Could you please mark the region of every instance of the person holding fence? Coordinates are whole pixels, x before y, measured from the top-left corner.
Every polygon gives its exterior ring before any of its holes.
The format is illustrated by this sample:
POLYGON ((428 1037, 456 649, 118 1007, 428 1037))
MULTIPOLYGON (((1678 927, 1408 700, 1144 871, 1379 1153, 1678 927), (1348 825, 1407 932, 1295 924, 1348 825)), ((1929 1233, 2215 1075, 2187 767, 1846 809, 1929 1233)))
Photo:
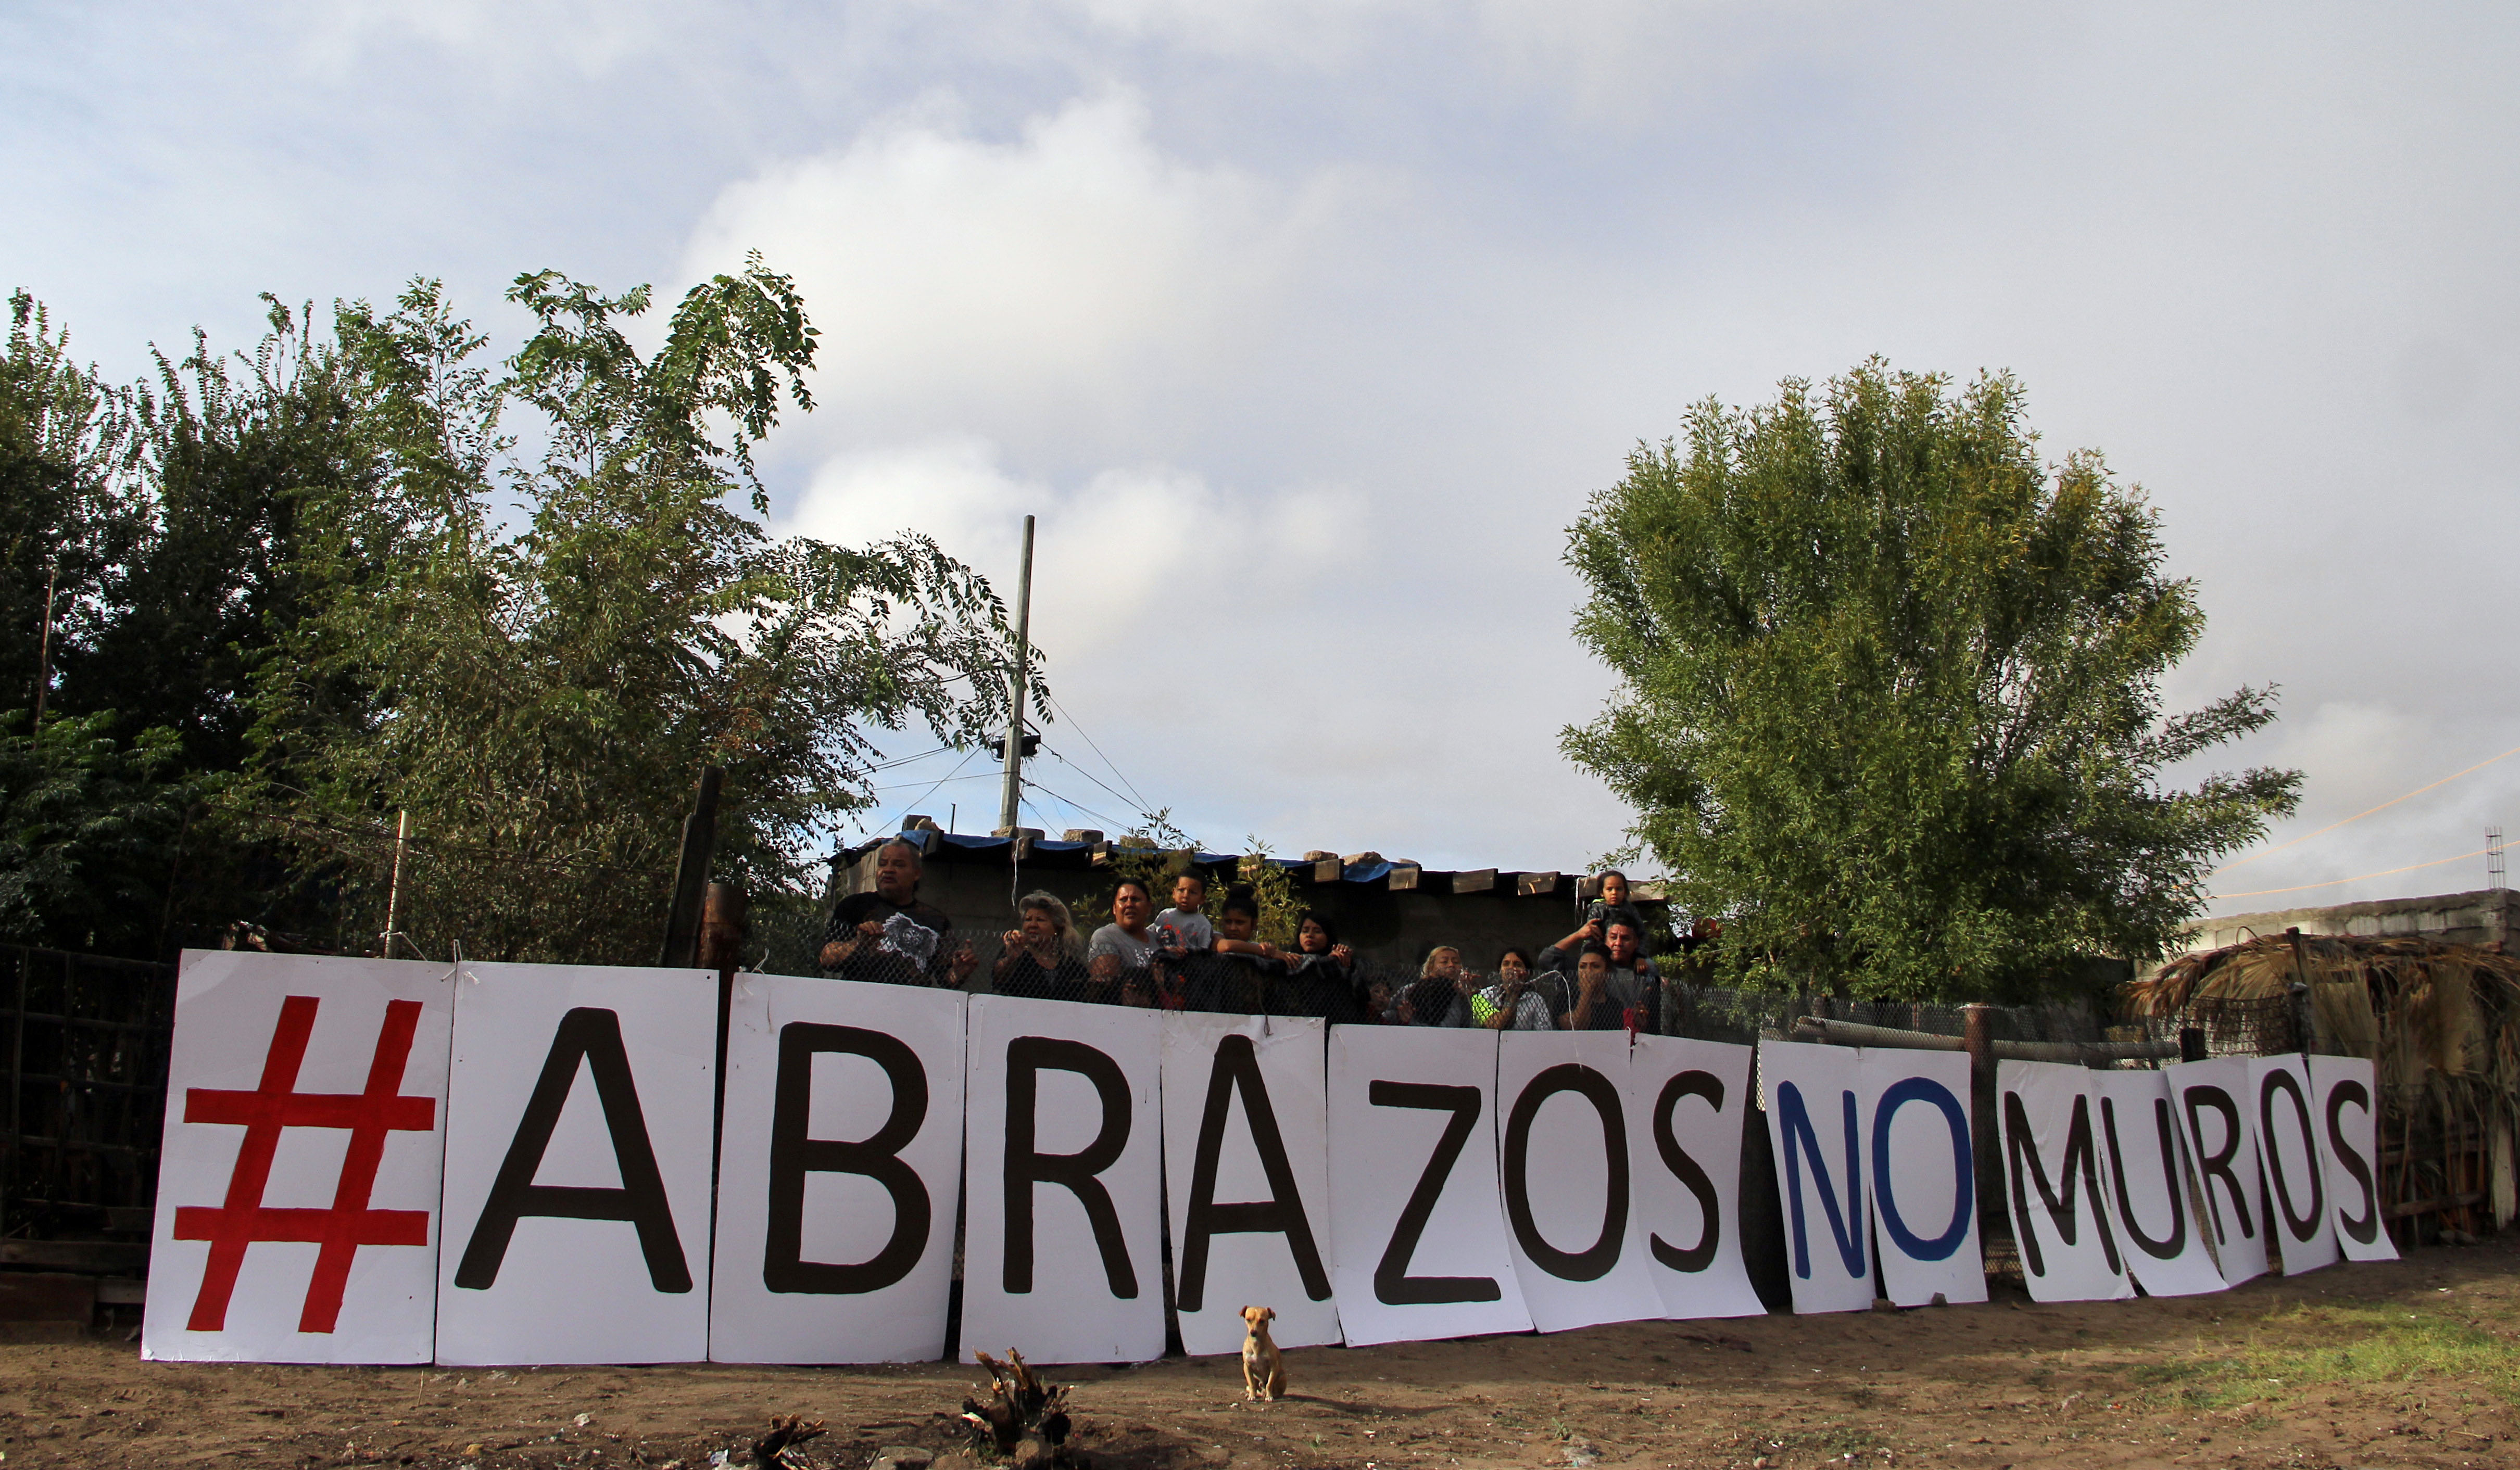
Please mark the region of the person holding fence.
POLYGON ((1397 1003, 1402 1023, 1412 1025, 1467 1028, 1474 1024, 1471 999, 1475 991, 1474 978, 1462 965, 1459 949, 1451 946, 1439 946, 1430 951, 1421 967, 1419 980, 1405 991, 1397 1003))
POLYGON ((1556 972, 1562 1017, 1577 1013, 1583 987, 1580 965, 1589 951, 1601 951, 1604 1020, 1590 1008, 1582 1008, 1586 1016, 1597 1016, 1584 1024, 1569 1024, 1576 1031, 1609 1031, 1625 1025, 1628 1030, 1660 1035, 1664 976, 1643 954, 1643 923, 1624 915, 1611 915, 1597 942, 1584 937, 1596 927, 1597 919, 1540 952, 1540 968, 1556 972))
POLYGON ((1187 999, 1188 1009, 1258 1013, 1282 1008, 1269 1002, 1274 999, 1283 1001, 1282 981, 1288 971, 1282 954, 1276 947, 1256 938, 1260 909, 1251 887, 1238 884, 1229 890, 1216 922, 1211 954, 1191 956, 1185 965, 1190 978, 1187 999))
POLYGON ((1047 891, 1035 891, 1018 900, 1018 928, 1003 933, 1001 953, 993 967, 992 983, 995 994, 1044 999, 1079 999, 1085 984, 1084 951, 1065 904, 1047 891))
POLYGON ((1543 1031, 1556 1029, 1554 1014, 1542 994, 1533 988, 1531 959, 1526 952, 1517 947, 1506 949, 1497 961, 1497 981, 1469 998, 1473 1024, 1493 1030, 1543 1031))
POLYGON ((1354 1024, 1373 1019, 1367 1014, 1364 999, 1355 982, 1352 950, 1338 942, 1334 922, 1320 913, 1307 912, 1299 916, 1295 949, 1279 952, 1287 971, 1285 985, 1290 1013, 1320 1017, 1334 1024, 1354 1024))
POLYGON ((1111 900, 1112 921, 1095 930, 1087 950, 1088 1001, 1149 1006, 1159 1004, 1167 991, 1167 977, 1161 973, 1163 936, 1152 928, 1153 901, 1149 884, 1136 876, 1121 877, 1111 900))
POLYGON ((1215 930, 1204 912, 1207 884, 1204 875, 1193 869, 1178 874, 1172 886, 1172 905, 1154 916, 1148 928, 1166 940, 1161 947, 1178 955, 1204 952, 1212 948, 1215 930))
POLYGON ((837 978, 864 982, 961 987, 978 964, 976 953, 968 941, 956 938, 950 917, 916 897, 923 867, 920 847, 898 837, 877 850, 874 891, 847 895, 834 906, 818 958, 822 970, 837 978))
MULTIPOLYGON (((1630 924, 1641 945, 1648 932, 1642 914, 1632 901, 1632 887, 1626 875, 1617 869, 1607 869, 1598 876, 1598 897, 1581 908, 1582 924, 1550 949, 1571 958, 1587 943, 1606 943, 1609 927, 1622 919, 1630 924)), ((1544 956, 1544 968, 1554 967, 1548 964, 1544 956)))

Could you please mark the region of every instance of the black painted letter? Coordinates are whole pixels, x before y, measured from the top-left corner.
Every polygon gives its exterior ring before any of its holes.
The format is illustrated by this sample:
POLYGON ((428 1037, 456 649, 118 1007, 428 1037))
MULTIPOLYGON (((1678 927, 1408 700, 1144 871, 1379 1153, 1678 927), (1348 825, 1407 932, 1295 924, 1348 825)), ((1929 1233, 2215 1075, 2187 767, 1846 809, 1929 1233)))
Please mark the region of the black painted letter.
POLYGON ((2062 1185, 2061 1195, 2051 1184, 2037 1148, 2034 1133, 2019 1091, 2003 1093, 2004 1136, 2019 1253, 2026 1268, 2033 1274, 2046 1275, 2044 1257, 2034 1225, 2025 1180, 2035 1190, 2065 1246, 2076 1246, 2079 1234, 2075 1181, 2079 1169, 2109 1270, 2114 1273, 2123 1270, 2108 1223, 2087 1095, 2074 1098, 2058 1179, 2062 1185))
POLYGON ((2152 1103, 2158 1138, 2158 1157, 2164 1176, 2171 1217, 2167 1233, 2159 1241, 2147 1235, 2136 1217, 2127 1183, 2127 1163, 2119 1138, 2113 1098, 2101 1098, 2102 1128, 2112 1164, 2115 1195, 2120 1217, 2133 1239, 2150 1258, 2167 1261, 2177 1258, 2184 1251, 2184 1183, 2171 1104, 2168 1098, 2155 1097, 2152 1103))
POLYGON ((1450 1173, 1475 1126, 1482 1105, 1479 1088, 1375 1080, 1369 1085, 1369 1101, 1375 1106, 1448 1111, 1453 1113, 1396 1225, 1373 1276, 1376 1300, 1394 1306, 1426 1305, 1502 1300, 1501 1288, 1492 1277, 1417 1277, 1407 1274, 1409 1263, 1431 1217, 1450 1173))
POLYGON ((1197 1135, 1176 1290, 1176 1306, 1183 1313, 1201 1310, 1211 1236, 1220 1233, 1269 1232, 1283 1233, 1309 1299, 1328 1300, 1332 1290, 1315 1242, 1250 1037, 1234 1033, 1219 1041, 1197 1135), (1230 1102, 1238 1091, 1253 1142, 1270 1186, 1271 1198, 1262 1202, 1218 1204, 1213 1196, 1230 1102))
POLYGON ((1544 1069, 1525 1086, 1509 1112, 1504 1145, 1503 1178, 1508 1218, 1519 1244, 1532 1262, 1552 1276, 1571 1281, 1596 1281, 1614 1269, 1620 1255, 1629 1211, 1630 1178, 1623 1110, 1616 1087, 1597 1070, 1579 1063, 1563 1063, 1544 1069), (1543 1236, 1532 1216, 1527 1178, 1530 1130, 1539 1110, 1548 1098, 1563 1091, 1579 1094, 1595 1107, 1602 1130, 1607 1181, 1603 1223, 1596 1241, 1579 1253, 1559 1250, 1543 1236))
POLYGON ((2338 1226, 2357 1242, 2367 1246, 2377 1239, 2379 1225, 2376 1194, 2370 1164, 2358 1152, 2343 1131, 2341 1112, 2348 1103, 2362 1107, 2368 1116, 2371 1106, 2369 1092, 2360 1081, 2346 1080, 2330 1088, 2325 1106, 2329 1140, 2336 1156, 2361 1188, 2363 1204, 2360 1218, 2345 1214, 2340 1204, 2338 1212, 2338 1226))
POLYGON ((2290 1071, 2279 1068, 2268 1072, 2261 1085, 2260 1113, 2262 1147, 2277 1208, 2283 1224, 2294 1240, 2305 1243, 2315 1238, 2325 1204, 2321 1162, 2318 1154, 2313 1114, 2299 1080, 2290 1071), (2274 1126, 2274 1098, 2278 1091, 2288 1095, 2293 1105, 2307 1156, 2311 1192, 2308 1210, 2297 1216, 2274 1126))
POLYGON ((1003 1168, 1005 1223, 1003 1288, 1009 1295, 1030 1293, 1034 1279, 1034 1183, 1054 1183, 1070 1189, 1086 1213, 1113 1297, 1133 1301, 1140 1290, 1113 1202, 1098 1176, 1116 1161, 1125 1148, 1134 1121, 1127 1080, 1111 1056, 1084 1043, 1053 1038, 1021 1037, 1008 1042, 1005 1151, 1003 1168), (1086 1148, 1070 1155, 1046 1155, 1035 1152, 1038 1073, 1044 1069, 1074 1072, 1089 1080, 1098 1093, 1102 1116, 1096 1136, 1086 1148))
POLYGON ((1694 1069, 1669 1078, 1657 1098, 1652 1119, 1654 1140, 1663 1165, 1696 1197, 1704 1224, 1698 1243, 1685 1249, 1672 1247, 1657 1234, 1648 1234, 1648 1248, 1656 1260, 1670 1270, 1691 1273, 1705 1270, 1712 1264, 1720 1239, 1719 1196, 1714 1184, 1702 1167, 1681 1146, 1672 1124, 1677 1102, 1688 1096, 1705 1097, 1720 1116, 1726 1092, 1722 1081, 1711 1073, 1694 1069))
POLYGON ((932 1219, 931 1198, 918 1174, 898 1156, 923 1126, 928 1104, 927 1080, 916 1051, 894 1036, 854 1027, 797 1022, 781 1027, 772 1128, 763 1280, 776 1293, 861 1294, 878 1290, 904 1279, 924 1252, 932 1219), (803 1261, 800 1256, 805 1177, 812 1173, 856 1174, 873 1180, 889 1193, 896 1218, 885 1246, 867 1262, 848 1266, 803 1261), (863 1141, 841 1141, 809 1137, 813 1060, 819 1054, 853 1054, 870 1058, 884 1071, 893 1104, 883 1125, 863 1141))
POLYGON ((615 1010, 580 1006, 564 1014, 454 1277, 456 1287, 483 1291, 494 1285, 518 1223, 528 1216, 630 1223, 635 1225, 654 1291, 670 1294, 688 1293, 693 1286, 630 1069, 615 1010), (533 1184, 582 1061, 591 1073, 622 1183, 618 1188, 533 1184))
POLYGON ((2227 1091, 2219 1087, 2199 1084, 2183 1089, 2191 1136, 2196 1141, 2199 1181, 2207 1202, 2217 1240, 2229 1239, 2223 1224, 2220 1202, 2215 1195, 2214 1180, 2220 1180, 2228 1193, 2242 1238, 2256 1237, 2243 1191, 2232 1167, 2245 1137, 2242 1113, 2227 1091), (2221 1150, 2211 1154, 2204 1152, 2200 1116, 2208 1108, 2222 1115, 2227 1130, 2221 1150))

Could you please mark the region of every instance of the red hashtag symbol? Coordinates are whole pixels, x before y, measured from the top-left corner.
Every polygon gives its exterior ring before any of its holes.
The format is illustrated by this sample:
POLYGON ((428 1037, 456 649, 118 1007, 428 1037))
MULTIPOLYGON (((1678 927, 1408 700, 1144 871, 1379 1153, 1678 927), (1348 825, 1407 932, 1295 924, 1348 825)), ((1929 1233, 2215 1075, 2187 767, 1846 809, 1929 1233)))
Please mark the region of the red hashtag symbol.
POLYGON ((194 1331, 221 1331, 248 1246, 256 1242, 318 1243, 321 1247, 296 1329, 305 1334, 334 1332, 355 1250, 361 1245, 427 1245, 428 1212, 373 1210, 368 1204, 388 1131, 428 1131, 434 1127, 434 1098, 397 1095, 422 1005, 416 1001, 389 1002, 365 1089, 356 1094, 300 1093, 293 1091, 319 1004, 318 998, 291 996, 286 999, 256 1091, 187 1089, 185 1122, 245 1126, 246 1130, 222 1207, 183 1206, 176 1211, 174 1239, 210 1241, 208 1261, 187 1328, 194 1331), (261 1203, 283 1128, 345 1128, 351 1135, 331 1209, 266 1207, 261 1203))

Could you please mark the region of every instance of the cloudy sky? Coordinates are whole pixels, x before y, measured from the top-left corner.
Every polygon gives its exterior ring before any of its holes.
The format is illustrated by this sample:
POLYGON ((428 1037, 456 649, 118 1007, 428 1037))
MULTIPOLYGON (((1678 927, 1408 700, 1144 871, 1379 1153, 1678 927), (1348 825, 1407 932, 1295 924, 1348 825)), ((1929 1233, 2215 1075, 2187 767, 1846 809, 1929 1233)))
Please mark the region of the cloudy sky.
MULTIPOLYGON (((799 280, 827 343, 818 412, 784 428, 767 462, 784 526, 846 540, 915 525, 1008 584, 1020 515, 1041 517, 1036 625, 1064 710, 1037 772, 1040 824, 1119 826, 1140 795, 1213 844, 1380 851, 1441 867, 1573 868, 1618 841, 1625 813, 1555 752, 1556 732, 1598 708, 1604 678, 1563 633, 1580 593, 1559 562, 1564 529, 1637 440, 1668 434, 1692 400, 1751 401, 1879 353, 1907 369, 2016 371, 2051 450, 2096 445, 2162 509, 2176 571, 2197 578, 2212 629, 2170 691, 2190 704, 2245 682, 2282 686, 2282 722, 2215 764, 2286 763, 2309 776, 2295 838, 2520 744, 2503 583, 2520 521, 2517 14, 2496 7, 1851 5, 1600 0, 1061 0, 723 6, 472 3, 124 7, 20 2, 0 11, 0 284, 33 290, 110 374, 137 375, 147 341, 249 342, 265 289, 292 300, 385 295, 430 274, 505 344, 518 325, 498 291, 532 267, 672 293, 757 248, 799 280)), ((2222 912, 2482 887, 2482 858, 2290 894, 2274 891, 2470 853, 2520 809, 2518 757, 2225 873, 2222 912)), ((982 831, 996 820, 993 782, 949 758, 900 767, 885 800, 982 831)))

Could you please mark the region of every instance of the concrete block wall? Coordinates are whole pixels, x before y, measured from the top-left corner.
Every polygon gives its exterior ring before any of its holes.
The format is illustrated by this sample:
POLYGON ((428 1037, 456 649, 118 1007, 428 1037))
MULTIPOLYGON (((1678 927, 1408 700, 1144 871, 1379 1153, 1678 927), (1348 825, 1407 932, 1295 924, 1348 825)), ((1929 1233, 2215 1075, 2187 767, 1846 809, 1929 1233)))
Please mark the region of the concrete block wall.
POLYGON ((2374 936, 2418 936, 2443 942, 2475 945, 2508 941, 2517 904, 2514 889, 2492 889, 2462 893, 2233 914, 2199 920, 2187 927, 2180 954, 2221 948, 2298 927, 2305 934, 2374 936))

